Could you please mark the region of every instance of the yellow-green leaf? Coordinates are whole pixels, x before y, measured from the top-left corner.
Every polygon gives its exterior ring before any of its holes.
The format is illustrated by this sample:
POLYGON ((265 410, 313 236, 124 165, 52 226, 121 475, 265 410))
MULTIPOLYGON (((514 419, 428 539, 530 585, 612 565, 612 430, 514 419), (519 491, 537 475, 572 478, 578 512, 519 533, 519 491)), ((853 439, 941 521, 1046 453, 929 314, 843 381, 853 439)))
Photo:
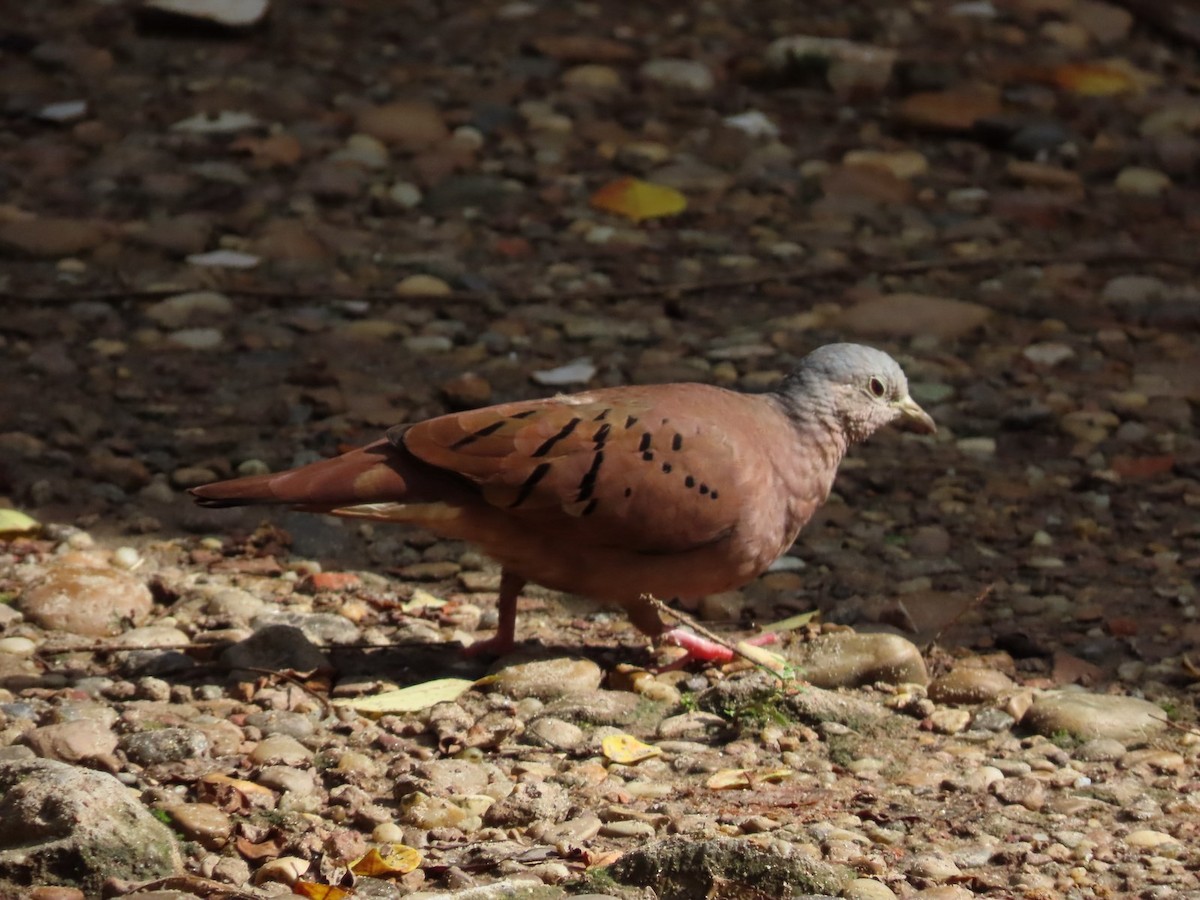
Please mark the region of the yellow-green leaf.
POLYGON ((795 615, 775 623, 766 626, 762 629, 767 632, 772 632, 776 633, 800 628, 809 624, 819 616, 819 610, 813 610, 808 612, 795 615))
POLYGON ((676 189, 630 177, 624 177, 609 183, 592 194, 590 202, 594 208, 626 217, 637 223, 647 219, 673 215, 683 212, 687 207, 687 201, 684 195, 676 189))
POLYGON ((350 698, 334 701, 335 705, 348 707, 369 717, 416 712, 442 702, 453 701, 476 683, 472 680, 455 678, 443 678, 380 694, 357 698, 350 698))
POLYGON ((2 508, 0 512, 0 538, 9 538, 38 531, 41 524, 26 514, 16 509, 2 508))

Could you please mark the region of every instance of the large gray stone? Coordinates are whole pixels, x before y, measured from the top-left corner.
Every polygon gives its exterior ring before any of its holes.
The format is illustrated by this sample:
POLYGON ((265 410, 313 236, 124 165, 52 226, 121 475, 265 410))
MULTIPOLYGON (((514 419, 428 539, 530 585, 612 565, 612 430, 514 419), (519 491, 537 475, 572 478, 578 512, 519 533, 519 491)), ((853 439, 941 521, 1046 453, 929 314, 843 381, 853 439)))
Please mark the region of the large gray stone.
POLYGON ((39 884, 74 885, 97 895, 105 879, 112 877, 133 880, 145 880, 168 876, 181 868, 175 835, 146 809, 126 787, 110 775, 50 760, 34 759, 0 763, 0 896, 23 896, 18 885, 39 884))

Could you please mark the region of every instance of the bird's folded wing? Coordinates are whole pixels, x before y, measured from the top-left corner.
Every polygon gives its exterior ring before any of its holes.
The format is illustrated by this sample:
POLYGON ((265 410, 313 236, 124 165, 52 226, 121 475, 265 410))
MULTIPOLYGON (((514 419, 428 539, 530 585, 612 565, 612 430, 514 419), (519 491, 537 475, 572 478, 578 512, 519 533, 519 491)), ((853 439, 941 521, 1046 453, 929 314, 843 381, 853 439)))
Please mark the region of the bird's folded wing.
POLYGON ((527 402, 520 402, 440 417, 389 432, 389 438, 426 463, 455 472, 477 483, 487 503, 542 528, 558 521, 571 528, 586 520, 588 540, 643 553, 680 553, 718 541, 730 533, 738 521, 737 497, 744 492, 746 478, 736 445, 705 400, 721 400, 726 392, 699 385, 675 385, 650 388, 621 388, 527 402))

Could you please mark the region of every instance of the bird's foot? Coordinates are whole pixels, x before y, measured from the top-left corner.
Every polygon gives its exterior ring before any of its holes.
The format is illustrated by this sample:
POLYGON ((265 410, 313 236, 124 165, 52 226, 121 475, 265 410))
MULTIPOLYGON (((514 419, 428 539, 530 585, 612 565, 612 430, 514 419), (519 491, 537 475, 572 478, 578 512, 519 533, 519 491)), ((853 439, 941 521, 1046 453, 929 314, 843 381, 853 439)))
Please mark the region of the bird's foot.
MULTIPOLYGON (((693 660, 723 664, 732 661, 736 654, 729 648, 682 628, 674 628, 662 634, 658 640, 662 643, 672 644, 688 651, 686 656, 672 664, 669 668, 678 668, 693 660)), ((777 642, 780 638, 775 632, 765 632, 749 639, 744 642, 754 646, 763 646, 777 642)))
POLYGON ((483 657, 500 657, 512 652, 515 646, 515 639, 513 634, 504 635, 499 633, 490 638, 476 641, 468 646, 464 647, 461 652, 463 656, 468 658, 483 657))

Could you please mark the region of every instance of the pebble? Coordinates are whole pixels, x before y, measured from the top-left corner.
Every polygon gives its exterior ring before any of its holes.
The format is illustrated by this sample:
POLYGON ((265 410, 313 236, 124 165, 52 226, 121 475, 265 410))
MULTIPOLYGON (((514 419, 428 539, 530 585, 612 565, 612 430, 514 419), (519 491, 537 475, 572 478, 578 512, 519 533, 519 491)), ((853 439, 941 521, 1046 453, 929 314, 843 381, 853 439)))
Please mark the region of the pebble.
POLYGON ((971 302, 942 297, 905 293, 898 293, 864 301, 851 307, 838 317, 837 324, 855 334, 895 337, 911 337, 917 335, 929 335, 945 340, 961 338, 981 327, 992 315, 987 307, 971 302))
POLYGON ((1160 171, 1143 167, 1130 166, 1121 170, 1116 177, 1114 184, 1118 191, 1127 194, 1149 197, 1159 197, 1172 186, 1171 177, 1160 171))
POLYGON ((451 294, 453 291, 450 285, 440 278, 426 274, 414 274, 404 278, 395 287, 396 294, 403 296, 445 296, 451 294))
POLYGON ((565 71, 562 76, 562 82, 565 87, 577 91, 605 93, 615 91, 623 87, 623 81, 619 71, 609 66, 596 63, 575 66, 565 71))
POLYGON ((919 649, 909 641, 896 635, 845 632, 821 636, 810 642, 788 647, 786 652, 790 662, 803 671, 806 681, 818 687, 829 688, 858 686, 879 681, 894 684, 910 683, 923 684, 928 683, 928 675, 919 649))
POLYGON ((1129 274, 1113 277, 1106 283, 1101 291, 1101 298, 1107 302, 1137 304, 1142 303, 1168 295, 1171 291, 1163 280, 1154 276, 1129 274))
POLYGON ((1005 674, 996 670, 973 666, 960 666, 934 680, 929 687, 929 698, 939 703, 961 703, 968 704, 989 702, 1015 687, 1013 681, 1005 674))
POLYGON ((423 199, 423 193, 419 187, 409 182, 397 182, 388 187, 387 197, 398 206, 404 209, 413 209, 420 205, 423 199))
POLYGON ((1039 811, 1046 804, 1046 787, 1040 779, 1029 776, 1010 777, 993 783, 990 788, 992 794, 1004 804, 1019 805, 1033 812, 1039 811))
POLYGON ((27 657, 31 656, 36 652, 38 645, 35 641, 24 637, 6 637, 0 639, 0 654, 6 654, 21 657, 27 657))
POLYGON ((197 291, 175 295, 153 304, 146 308, 144 315, 161 328, 171 330, 180 329, 197 319, 224 317, 232 314, 235 308, 231 299, 226 295, 211 291, 197 291))
POLYGON ((313 752, 287 734, 276 734, 265 738, 257 743, 248 755, 248 760, 257 765, 267 765, 280 764, 294 766, 305 765, 313 759, 313 752))
POLYGON ((218 328, 198 327, 196 328, 183 328, 168 333, 167 340, 170 344, 184 349, 201 351, 208 350, 214 350, 224 345, 224 335, 218 328))
POLYGON ((168 727, 123 736, 119 743, 120 748, 132 762, 145 766, 201 758, 208 755, 209 741, 203 733, 186 728, 168 727))
POLYGON ((604 676, 603 672, 597 664, 587 659, 562 658, 558 658, 506 666, 490 677, 487 687, 515 699, 530 697, 547 700, 565 696, 590 693, 598 689, 604 676))
POLYGON ((185 838, 196 841, 210 850, 218 850, 226 845, 233 832, 233 822, 230 816, 217 807, 207 803, 187 803, 168 807, 166 811, 175 826, 185 838))
POLYGON ((698 93, 709 92, 715 85, 715 79, 710 69, 702 63, 691 60, 674 58, 663 58, 646 61, 639 69, 639 75, 643 81, 662 87, 698 93))
POLYGON ((43 580, 23 592, 18 600, 18 608, 27 619, 47 629, 94 637, 111 636, 120 633, 126 623, 140 621, 150 614, 154 601, 149 590, 142 581, 118 570, 60 565, 51 569, 43 580))
POLYGON ((425 151, 449 140, 450 132, 439 110, 432 104, 423 101, 414 100, 396 102, 379 106, 368 107, 359 112, 355 124, 357 130, 390 145, 409 152, 425 151))
POLYGON ((842 897, 846 900, 893 900, 898 896, 887 885, 873 879, 857 878, 850 881, 843 890, 842 897))
POLYGON ((1145 740, 1167 728, 1161 708, 1148 701, 1132 697, 1062 690, 1045 692, 1036 696, 1022 724, 1043 735, 1050 736, 1063 731, 1082 740, 1107 738, 1126 743, 1145 740))

